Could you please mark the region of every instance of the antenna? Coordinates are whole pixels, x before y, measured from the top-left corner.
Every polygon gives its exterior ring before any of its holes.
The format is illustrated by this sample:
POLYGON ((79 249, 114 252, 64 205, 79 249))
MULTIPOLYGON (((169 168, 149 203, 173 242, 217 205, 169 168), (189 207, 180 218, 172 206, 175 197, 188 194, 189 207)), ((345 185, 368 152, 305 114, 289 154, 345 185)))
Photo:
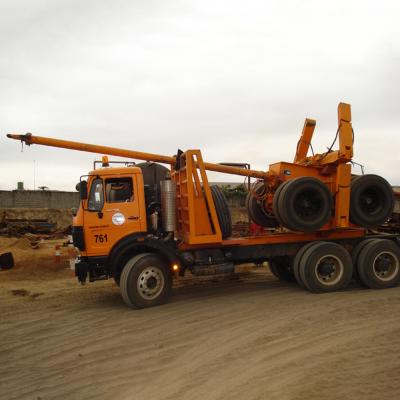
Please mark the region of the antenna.
POLYGON ((34 164, 33 169, 33 175, 34 185, 33 190, 36 190, 36 160, 34 160, 33 163, 34 164))

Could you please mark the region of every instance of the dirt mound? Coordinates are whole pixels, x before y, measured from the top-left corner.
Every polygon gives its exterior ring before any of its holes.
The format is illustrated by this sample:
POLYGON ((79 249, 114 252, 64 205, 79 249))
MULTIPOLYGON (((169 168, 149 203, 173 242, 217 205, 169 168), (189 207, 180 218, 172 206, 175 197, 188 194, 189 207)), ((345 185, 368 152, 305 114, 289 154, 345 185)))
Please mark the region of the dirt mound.
POLYGON ((27 238, 20 238, 16 240, 12 243, 13 244, 7 246, 8 248, 16 250, 32 250, 31 243, 27 238))
POLYGON ((6 275, 20 279, 24 277, 28 278, 45 271, 58 271, 69 267, 68 260, 69 260, 68 247, 62 245, 67 241, 67 237, 62 239, 50 240, 42 240, 37 242, 30 237, 17 238, 0 237, 0 253, 12 252, 15 263, 15 267, 8 271, 0 271, 1 277, 6 275), (60 260, 58 263, 55 256, 55 245, 60 245, 60 260))

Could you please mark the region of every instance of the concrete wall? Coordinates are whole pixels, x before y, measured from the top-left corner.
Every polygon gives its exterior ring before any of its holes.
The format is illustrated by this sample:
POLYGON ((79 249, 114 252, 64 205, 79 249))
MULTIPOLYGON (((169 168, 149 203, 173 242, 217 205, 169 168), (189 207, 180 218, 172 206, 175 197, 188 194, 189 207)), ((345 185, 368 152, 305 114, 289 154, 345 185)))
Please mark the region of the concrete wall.
MULTIPOLYGON (((33 208, 68 209, 79 206, 79 196, 78 192, 48 191, 39 191, 25 190, 21 191, 15 190, 13 191, 0 191, 0 209, 17 208, 33 208)), ((231 209, 232 219, 233 223, 248 221, 247 211, 244 205, 244 199, 236 197, 226 199, 231 209)))
POLYGON ((0 208, 42 208, 65 209, 79 206, 79 196, 78 192, 50 191, 41 191, 25 190, 21 191, 15 190, 13 191, 0 191, 0 208))
POLYGON ((16 226, 24 227, 25 221, 29 226, 29 221, 33 221, 32 225, 35 225, 34 220, 42 220, 54 225, 54 231, 64 231, 72 225, 72 215, 71 208, 64 209, 34 208, 0 208, 0 230, 5 227, 16 226), (18 225, 19 221, 22 225, 18 225))

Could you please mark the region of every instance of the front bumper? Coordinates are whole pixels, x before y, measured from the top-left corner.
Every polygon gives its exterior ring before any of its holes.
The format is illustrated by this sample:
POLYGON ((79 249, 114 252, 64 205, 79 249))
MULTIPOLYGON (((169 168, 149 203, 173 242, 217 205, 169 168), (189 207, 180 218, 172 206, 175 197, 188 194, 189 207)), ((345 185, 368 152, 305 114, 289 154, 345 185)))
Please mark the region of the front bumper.
POLYGON ((89 276, 89 282, 93 282, 97 280, 102 280, 109 279, 110 275, 106 267, 106 257, 81 257, 76 261, 75 266, 75 275, 80 283, 84 284, 89 276))

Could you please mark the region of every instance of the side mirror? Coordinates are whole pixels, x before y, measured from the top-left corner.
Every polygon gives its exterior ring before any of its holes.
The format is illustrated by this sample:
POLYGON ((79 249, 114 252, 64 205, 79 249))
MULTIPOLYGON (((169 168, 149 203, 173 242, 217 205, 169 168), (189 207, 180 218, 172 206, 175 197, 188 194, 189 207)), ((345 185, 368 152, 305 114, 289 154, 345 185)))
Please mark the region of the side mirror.
POLYGON ((88 198, 87 181, 83 180, 84 181, 80 181, 76 186, 77 190, 79 191, 80 197, 81 200, 85 200, 88 198))

